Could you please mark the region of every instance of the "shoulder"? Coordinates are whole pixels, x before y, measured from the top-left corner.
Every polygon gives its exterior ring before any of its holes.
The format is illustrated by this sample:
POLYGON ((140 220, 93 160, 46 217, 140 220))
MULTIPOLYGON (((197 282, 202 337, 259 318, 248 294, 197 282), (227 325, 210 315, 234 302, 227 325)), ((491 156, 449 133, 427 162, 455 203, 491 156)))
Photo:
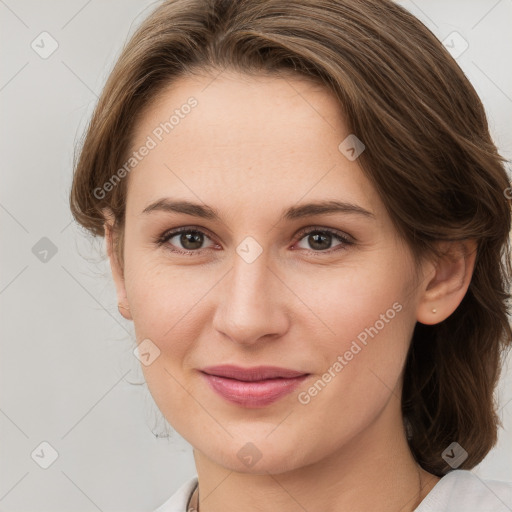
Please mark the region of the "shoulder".
POLYGON ((454 470, 443 476, 417 508, 414 512, 510 512, 512 508, 512 483, 489 480, 484 480, 468 470, 454 470))
POLYGON ((197 485, 198 480, 197 475, 183 484, 174 494, 155 510, 152 512, 186 512, 188 502, 197 485))

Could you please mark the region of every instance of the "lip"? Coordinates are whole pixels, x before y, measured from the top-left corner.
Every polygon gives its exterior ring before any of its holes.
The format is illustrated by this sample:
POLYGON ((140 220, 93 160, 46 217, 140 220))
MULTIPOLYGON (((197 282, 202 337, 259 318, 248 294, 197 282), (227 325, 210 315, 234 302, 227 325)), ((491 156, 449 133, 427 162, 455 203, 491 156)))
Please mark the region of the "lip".
POLYGON ((244 368, 231 365, 205 367, 200 372, 214 391, 231 403, 250 408, 259 408, 267 406, 290 393, 310 375, 308 373, 272 366, 261 366, 249 368, 244 368))
POLYGON ((220 365, 203 368, 201 371, 206 374, 233 379, 241 381, 258 381, 267 379, 284 378, 292 378, 306 375, 306 372, 299 371, 273 366, 261 366, 246 368, 233 365, 220 365))

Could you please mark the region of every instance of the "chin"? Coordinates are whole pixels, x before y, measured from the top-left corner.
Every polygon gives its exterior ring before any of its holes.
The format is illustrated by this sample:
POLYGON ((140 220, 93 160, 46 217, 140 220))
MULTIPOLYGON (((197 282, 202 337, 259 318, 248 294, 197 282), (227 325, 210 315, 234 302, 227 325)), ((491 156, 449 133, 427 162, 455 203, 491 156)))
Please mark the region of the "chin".
POLYGON ((287 436, 289 444, 277 436, 274 440, 264 439, 269 435, 265 433, 259 441, 253 437, 251 442, 245 436, 241 442, 240 437, 216 448, 213 454, 211 443, 205 447, 209 450, 204 454, 217 464, 231 471, 255 475, 276 474, 287 472, 301 467, 315 461, 304 459, 305 451, 297 449, 297 443, 292 441, 291 437, 287 436))

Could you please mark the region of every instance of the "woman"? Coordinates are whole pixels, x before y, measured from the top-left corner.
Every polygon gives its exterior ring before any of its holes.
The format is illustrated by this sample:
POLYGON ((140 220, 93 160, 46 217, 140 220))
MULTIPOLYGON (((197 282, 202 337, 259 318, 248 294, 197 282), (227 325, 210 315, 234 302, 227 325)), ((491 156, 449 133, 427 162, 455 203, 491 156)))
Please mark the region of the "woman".
POLYGON ((231 0, 173 0, 159 6, 127 44, 107 82, 86 135, 76 167, 70 205, 76 220, 97 236, 105 235, 121 314, 134 322, 138 354, 151 395, 168 421, 193 447, 198 477, 187 482, 158 511, 293 511, 298 510, 403 511, 503 511, 512 509, 512 484, 482 481, 469 471, 484 458, 496 441, 498 422, 493 396, 503 358, 512 338, 506 310, 511 274, 509 255, 510 207, 503 161, 491 140, 482 104, 464 74, 433 34, 403 8, 384 0, 231 0))

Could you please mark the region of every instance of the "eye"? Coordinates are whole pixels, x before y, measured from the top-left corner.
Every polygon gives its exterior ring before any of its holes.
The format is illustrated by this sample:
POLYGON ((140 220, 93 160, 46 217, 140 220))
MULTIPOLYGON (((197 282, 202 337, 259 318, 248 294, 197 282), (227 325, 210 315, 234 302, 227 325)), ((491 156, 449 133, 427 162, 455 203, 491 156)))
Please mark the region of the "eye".
MULTIPOLYGON (((347 246, 353 245, 353 240, 347 235, 341 232, 327 228, 316 227, 314 228, 307 228, 309 230, 301 231, 298 236, 300 236, 299 245, 304 239, 314 253, 323 252, 331 252, 347 248, 347 246), (341 243, 332 248, 333 239, 341 243)), ((306 246, 305 249, 309 249, 306 246)))
MULTIPOLYGON (((182 227, 176 229, 164 232, 156 241, 158 246, 164 246, 173 252, 180 254, 192 256, 199 253, 204 249, 216 247, 210 236, 205 233, 202 228, 188 227, 182 227), (211 242, 210 246, 204 247, 204 243, 209 240, 211 242)), ((349 246, 354 244, 352 237, 339 231, 327 228, 317 227, 303 229, 298 235, 300 238, 298 244, 305 243, 310 247, 300 247, 307 250, 311 253, 330 253, 339 250, 345 249, 349 246), (333 249, 332 245, 333 241, 339 242, 333 249)))
POLYGON ((190 227, 183 227, 171 231, 167 231, 157 239, 157 244, 160 246, 166 244, 171 251, 181 254, 192 255, 201 251, 204 247, 202 246, 205 240, 211 240, 209 236, 202 231, 198 229, 190 227), (173 239, 177 239, 174 242, 173 239))

